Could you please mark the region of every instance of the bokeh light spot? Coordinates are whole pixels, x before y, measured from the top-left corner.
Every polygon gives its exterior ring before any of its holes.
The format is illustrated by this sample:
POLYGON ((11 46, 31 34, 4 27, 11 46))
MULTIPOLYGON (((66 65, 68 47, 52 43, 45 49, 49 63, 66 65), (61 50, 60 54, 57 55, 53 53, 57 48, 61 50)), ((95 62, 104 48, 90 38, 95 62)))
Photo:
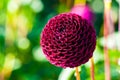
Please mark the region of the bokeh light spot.
POLYGON ((46 61, 46 59, 42 52, 42 49, 39 47, 35 47, 32 52, 33 52, 33 56, 36 61, 46 61))
POLYGON ((21 0, 21 4, 24 5, 29 5, 30 4, 32 0, 21 0))
POLYGON ((12 13, 18 10, 19 6, 14 0, 10 0, 10 2, 9 2, 7 7, 8 11, 12 13))
POLYGON ((29 48, 30 44, 30 41, 26 38, 20 38, 18 41, 18 46, 19 48, 24 50, 29 48))
POLYGON ((42 0, 33 0, 32 4, 30 6, 33 10, 33 11, 37 13, 37 12, 41 12, 43 10, 43 6, 44 7, 42 2, 40 1, 42 0))
POLYGON ((22 65, 20 60, 16 58, 15 61, 15 62, 13 70, 19 69, 22 65))
POLYGON ((97 13, 102 13, 104 9, 102 0, 94 0, 94 3, 93 1, 91 8, 92 6, 93 11, 97 13))

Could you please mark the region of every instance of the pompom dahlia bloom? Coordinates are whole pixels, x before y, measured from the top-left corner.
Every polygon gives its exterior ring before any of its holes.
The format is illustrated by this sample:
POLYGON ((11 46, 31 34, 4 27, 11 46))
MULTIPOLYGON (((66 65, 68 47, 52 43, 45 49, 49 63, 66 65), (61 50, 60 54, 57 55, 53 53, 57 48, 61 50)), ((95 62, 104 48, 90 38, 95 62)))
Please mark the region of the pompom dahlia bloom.
POLYGON ((92 25, 87 22, 87 20, 81 18, 79 15, 71 13, 62 13, 64 14, 60 14, 50 19, 44 28, 41 34, 41 41, 40 41, 43 52, 46 56, 49 61, 53 64, 60 67, 67 68, 65 67, 70 67, 72 68, 80 65, 85 63, 86 62, 92 57, 94 49, 95 49, 96 41, 96 36, 95 31, 92 25))

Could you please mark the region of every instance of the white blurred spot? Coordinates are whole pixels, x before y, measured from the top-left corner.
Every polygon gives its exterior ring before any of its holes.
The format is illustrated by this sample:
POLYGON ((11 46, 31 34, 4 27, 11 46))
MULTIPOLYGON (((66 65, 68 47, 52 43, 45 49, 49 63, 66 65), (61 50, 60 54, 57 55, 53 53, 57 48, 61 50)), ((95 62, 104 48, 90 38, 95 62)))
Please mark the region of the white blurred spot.
POLYGON ((100 42, 101 46, 105 46, 105 45, 110 49, 116 48, 117 47, 120 51, 120 43, 119 45, 120 39, 120 33, 118 32, 108 35, 107 40, 106 38, 106 42, 105 39, 102 37, 100 40, 100 42))
POLYGON ((119 72, 120 74, 120 70, 116 70, 119 72))
POLYGON ((19 69, 22 65, 20 60, 19 59, 15 59, 15 62, 13 70, 19 69))
POLYGON ((42 1, 40 0, 33 0, 30 6, 33 10, 34 12, 38 12, 42 11, 44 6, 43 5, 42 1))
POLYGON ((31 0, 21 0, 21 4, 24 5, 28 5, 33 1, 31 0))
MULTIPOLYGON (((87 68, 90 68, 90 61, 89 61, 84 64, 87 68)), ((90 59, 89 58, 89 60, 90 60, 90 59)))
POLYGON ((111 2, 113 0, 103 0, 106 2, 111 2))
POLYGON ((102 1, 103 0, 94 0, 94 3, 93 1, 91 8, 92 6, 93 11, 97 13, 102 13, 104 9, 103 5, 104 5, 102 1))
POLYGON ((10 2, 9 2, 7 7, 8 11, 12 13, 18 10, 19 6, 14 0, 10 0, 10 2))
POLYGON ((42 49, 38 46, 39 47, 35 47, 32 52, 33 52, 33 56, 35 60, 40 61, 47 61, 45 56, 42 52, 42 49))
POLYGON ((116 0, 119 4, 120 6, 120 0, 116 0))
POLYGON ((59 76, 58 80, 69 80, 72 75, 73 74, 75 70, 72 68, 65 68, 67 69, 63 69, 59 76))
POLYGON ((18 46, 19 48, 24 50, 29 48, 30 44, 30 41, 26 38, 20 38, 18 41, 18 46))
POLYGON ((105 56, 102 54, 100 53, 102 53, 101 50, 100 51, 97 45, 96 48, 93 54, 94 63, 96 64, 97 62, 105 60, 104 59, 103 57, 105 56))
POLYGON ((118 60, 118 65, 120 65, 120 57, 118 60))

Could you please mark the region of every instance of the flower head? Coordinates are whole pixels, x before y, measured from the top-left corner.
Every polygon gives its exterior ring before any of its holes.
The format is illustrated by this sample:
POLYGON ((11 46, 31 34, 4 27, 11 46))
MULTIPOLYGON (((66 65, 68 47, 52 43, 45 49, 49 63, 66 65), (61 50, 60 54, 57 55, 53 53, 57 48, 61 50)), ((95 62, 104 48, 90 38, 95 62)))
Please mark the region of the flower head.
POLYGON ((79 15, 90 22, 93 23, 94 17, 94 13, 93 13, 91 8, 87 5, 83 6, 84 5, 76 5, 71 9, 70 13, 74 13, 79 15))
POLYGON ((96 36, 95 31, 92 25, 87 22, 87 20, 83 19, 78 15, 73 13, 62 13, 64 14, 60 14, 50 19, 44 28, 41 34, 41 41, 40 41, 43 52, 46 56, 49 61, 53 64, 57 66, 65 68, 68 67, 75 67, 85 63, 86 62, 92 57, 94 49, 95 49, 96 41, 96 36))

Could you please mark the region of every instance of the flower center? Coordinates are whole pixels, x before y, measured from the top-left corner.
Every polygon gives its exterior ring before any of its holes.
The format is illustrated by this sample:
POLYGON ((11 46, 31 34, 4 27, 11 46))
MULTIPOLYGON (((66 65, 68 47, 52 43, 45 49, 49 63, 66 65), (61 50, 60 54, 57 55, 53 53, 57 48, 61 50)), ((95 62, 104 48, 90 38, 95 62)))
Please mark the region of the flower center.
POLYGON ((65 27, 61 27, 59 30, 60 33, 65 31, 65 27))

